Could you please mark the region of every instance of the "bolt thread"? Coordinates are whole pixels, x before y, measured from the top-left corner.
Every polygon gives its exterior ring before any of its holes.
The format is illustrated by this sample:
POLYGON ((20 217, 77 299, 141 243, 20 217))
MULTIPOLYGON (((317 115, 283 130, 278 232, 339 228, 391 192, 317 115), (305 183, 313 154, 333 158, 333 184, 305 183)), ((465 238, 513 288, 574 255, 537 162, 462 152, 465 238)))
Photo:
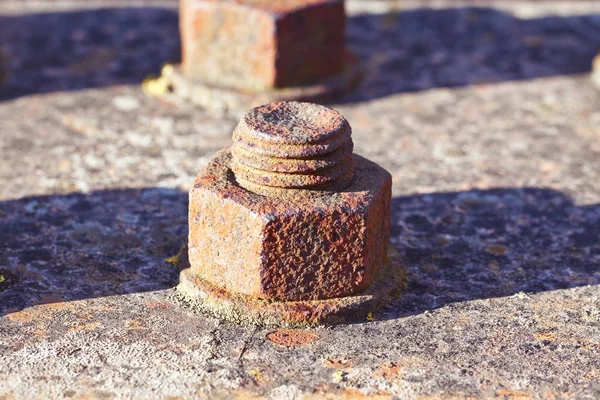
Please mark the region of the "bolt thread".
POLYGON ((351 181, 354 169, 351 127, 339 112, 326 107, 308 103, 290 102, 281 102, 263 105, 248 111, 241 119, 233 134, 232 159, 231 167, 239 183, 243 186, 257 186, 319 190, 328 190, 342 187, 351 181))

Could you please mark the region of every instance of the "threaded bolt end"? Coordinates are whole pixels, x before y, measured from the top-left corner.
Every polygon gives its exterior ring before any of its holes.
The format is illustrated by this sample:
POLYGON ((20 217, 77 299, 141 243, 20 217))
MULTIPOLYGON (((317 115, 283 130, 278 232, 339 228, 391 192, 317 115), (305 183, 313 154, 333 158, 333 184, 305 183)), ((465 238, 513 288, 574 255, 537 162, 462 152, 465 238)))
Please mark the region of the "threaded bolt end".
POLYGON ((252 109, 243 116, 233 134, 232 163, 231 167, 239 183, 243 186, 259 186, 316 190, 329 190, 343 187, 351 181, 354 172, 353 149, 350 125, 340 113, 330 108, 310 103, 291 102, 267 103, 252 109))

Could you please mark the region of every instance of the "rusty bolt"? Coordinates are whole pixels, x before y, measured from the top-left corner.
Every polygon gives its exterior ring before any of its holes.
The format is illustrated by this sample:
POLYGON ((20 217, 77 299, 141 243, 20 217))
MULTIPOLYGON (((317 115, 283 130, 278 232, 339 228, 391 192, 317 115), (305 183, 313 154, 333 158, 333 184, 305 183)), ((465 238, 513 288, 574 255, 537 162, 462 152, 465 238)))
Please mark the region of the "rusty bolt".
POLYGON ((180 27, 182 42, 183 71, 188 78, 219 87, 253 90, 293 86, 341 72, 345 61, 345 15, 344 0, 182 0, 180 8, 180 27))
POLYGON ((368 287, 386 258, 390 226, 391 176, 387 171, 362 157, 352 154, 351 128, 340 113, 329 108, 308 103, 283 102, 268 104, 252 109, 243 116, 233 135, 234 146, 218 152, 198 175, 190 192, 189 217, 189 257, 191 274, 226 292, 252 298, 285 301, 332 299, 356 293, 368 287))
POLYGON ((308 189, 341 188, 353 178, 353 146, 350 126, 340 114, 328 108, 299 103, 289 103, 271 103, 251 110, 242 119, 233 134, 234 144, 231 149, 233 157, 231 166, 239 183, 246 188, 257 191, 265 191, 261 187, 276 188, 303 188, 308 189))

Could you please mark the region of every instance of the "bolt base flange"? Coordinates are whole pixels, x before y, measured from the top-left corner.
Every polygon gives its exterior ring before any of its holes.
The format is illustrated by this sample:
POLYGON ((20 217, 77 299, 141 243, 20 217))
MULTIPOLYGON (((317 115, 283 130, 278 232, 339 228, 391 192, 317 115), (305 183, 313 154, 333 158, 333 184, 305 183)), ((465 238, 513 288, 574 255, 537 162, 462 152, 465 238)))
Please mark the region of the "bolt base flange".
MULTIPOLYGON (((180 282, 177 287, 178 291, 187 302, 191 303, 192 307, 199 310, 229 321, 243 324, 267 326, 281 326, 332 325, 349 322, 366 321, 369 314, 375 311, 388 302, 396 298, 406 286, 406 271, 400 255, 390 246, 387 262, 382 266, 371 286, 361 293, 345 297, 322 300, 285 302, 262 300, 241 295, 235 295, 212 285, 193 274, 189 268, 184 269, 180 275, 180 282)), ((190 267, 187 258, 187 251, 182 251, 180 258, 181 266, 190 267)))
POLYGON ((173 91, 172 95, 191 103, 216 112, 229 112, 235 114, 241 114, 249 109, 262 104, 280 101, 293 101, 314 102, 318 103, 331 101, 354 88, 363 76, 358 59, 348 52, 346 66, 340 74, 332 76, 301 86, 252 91, 231 88, 217 87, 187 78, 179 66, 175 67, 167 76, 163 75, 169 84, 173 91))

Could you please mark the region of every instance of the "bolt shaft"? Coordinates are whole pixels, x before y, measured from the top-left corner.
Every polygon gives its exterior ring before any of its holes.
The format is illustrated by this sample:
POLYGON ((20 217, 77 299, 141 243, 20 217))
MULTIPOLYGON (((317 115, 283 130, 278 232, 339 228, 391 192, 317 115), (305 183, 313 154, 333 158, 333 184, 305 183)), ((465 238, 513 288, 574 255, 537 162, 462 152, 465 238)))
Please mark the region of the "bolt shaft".
POLYGON ((354 173, 353 148, 350 126, 340 113, 332 109, 314 104, 294 102, 280 102, 265 105, 252 109, 243 116, 233 135, 234 143, 232 147, 232 168, 239 183, 251 189, 257 185, 265 187, 319 190, 341 189, 351 181, 354 173))

